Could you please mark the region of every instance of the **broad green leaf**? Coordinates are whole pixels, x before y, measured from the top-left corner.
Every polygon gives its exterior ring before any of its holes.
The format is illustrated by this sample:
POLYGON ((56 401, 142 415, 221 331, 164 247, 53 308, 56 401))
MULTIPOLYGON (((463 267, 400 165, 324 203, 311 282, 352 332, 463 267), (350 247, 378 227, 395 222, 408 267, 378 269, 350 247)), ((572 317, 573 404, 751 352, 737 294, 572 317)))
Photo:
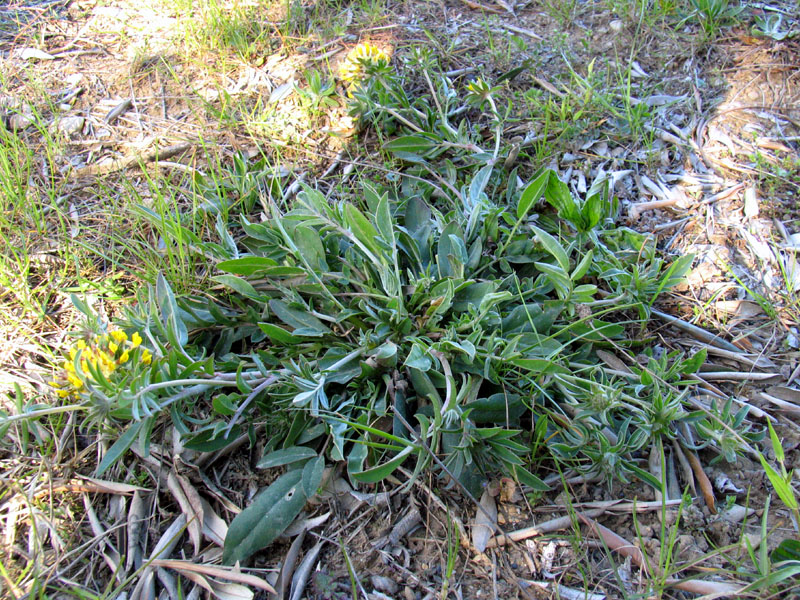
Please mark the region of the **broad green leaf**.
POLYGON ((478 399, 469 403, 464 406, 465 411, 469 410, 469 416, 471 420, 477 424, 499 423, 515 425, 519 419, 527 410, 519 395, 515 394, 496 393, 486 398, 478 399))
POLYGON ((262 275, 267 278, 294 277, 306 276, 307 274, 303 268, 291 266, 284 266, 281 265, 277 266, 265 268, 262 275))
POLYGON ((535 264, 536 268, 546 275, 548 279, 554 286, 560 298, 564 299, 568 298, 572 290, 572 282, 567 273, 558 267, 548 263, 536 262, 535 264))
POLYGON ((353 445, 347 460, 347 469, 348 473, 351 477, 355 473, 363 471, 363 467, 369 452, 369 447, 362 441, 364 440, 363 435, 360 435, 353 445))
POLYGON ((465 353, 470 361, 474 360, 476 353, 476 349, 473 343, 467 339, 464 338, 459 341, 447 340, 440 342, 441 346, 445 346, 461 352, 465 353))
POLYGON ((258 327, 274 342, 285 345, 293 345, 303 341, 303 337, 294 335, 282 328, 270 323, 258 323, 258 327))
POLYGON ((780 440, 770 421, 767 420, 771 444, 777 461, 782 464, 785 460, 785 454, 780 440))
POLYGON ((796 561, 800 563, 800 539, 785 539, 773 550, 770 556, 772 562, 774 563, 786 561, 796 561))
POLYGON ((146 421, 135 421, 129 425, 127 429, 114 443, 106 452, 97 468, 95 475, 99 477, 123 455, 132 445, 146 421))
POLYGON ((277 262, 269 258, 252 256, 218 262, 217 269, 234 275, 251 276, 263 274, 265 268, 277 266, 277 262))
POLYGON ((301 225, 295 228, 292 234, 293 240, 304 261, 312 268, 320 272, 325 272, 329 270, 326 260, 326 254, 319 234, 315 229, 301 225))
POLYGON ((391 341, 387 341, 378 347, 372 355, 379 365, 385 367, 394 367, 397 363, 398 346, 391 341))
POLYGON ((553 374, 557 373, 566 374, 571 374, 570 370, 551 360, 545 359, 519 358, 508 361, 509 364, 516 366, 528 371, 538 374, 553 374))
POLYGON ((302 484, 304 492, 307 498, 312 498, 316 493, 322 480, 325 465, 324 456, 319 455, 316 459, 308 461, 303 469, 302 476, 302 484))
POLYGON ((431 229, 431 211, 429 207, 422 198, 415 196, 409 201, 405 211, 404 220, 405 226, 410 235, 419 241, 426 238, 431 229))
POLYGON ((699 350, 691 357, 683 361, 680 366, 680 372, 686 375, 697 373, 706 361, 707 355, 707 349, 704 347, 699 350))
POLYGON ((478 204, 491 176, 493 169, 493 165, 490 161, 490 163, 481 168, 471 181, 469 188, 469 198, 472 205, 478 204))
POLYGON ((317 190, 303 184, 303 190, 298 193, 297 198, 299 203, 306 206, 316 213, 322 215, 329 215, 331 211, 329 203, 326 197, 317 190))
POLYGON ((430 150, 437 147, 439 143, 433 139, 419 135, 408 135, 392 139, 384 144, 383 148, 396 154, 417 154, 421 156, 430 150))
MULTIPOLYGON (((236 411, 237 406, 229 394, 217 394, 212 401, 212 407, 217 414, 225 416, 232 416, 236 411)), ((238 396, 234 395, 233 398, 238 400, 238 396)))
POLYGON ((454 256, 456 260, 459 264, 464 265, 468 262, 469 256, 463 239, 460 235, 451 235, 447 236, 450 238, 450 247, 452 251, 448 256, 454 256))
POLYGON ((229 565, 244 561, 256 552, 268 546, 287 528, 301 511, 307 499, 301 484, 302 470, 297 469, 289 472, 280 477, 254 499, 252 503, 234 518, 229 527, 224 544, 222 563, 229 565))
POLYGON ((381 254, 380 249, 375 239, 378 237, 378 232, 369 220, 353 205, 348 203, 344 208, 344 212, 347 223, 351 231, 357 240, 372 254, 374 259, 378 259, 381 254))
POLYGON ((432 364, 432 360, 425 349, 420 344, 414 343, 410 352, 403 365, 404 368, 410 368, 425 372, 431 368, 432 364))
POLYGON ((583 258, 573 271, 570 277, 572 281, 576 282, 585 276, 589 269, 592 263, 593 255, 593 249, 589 249, 589 251, 585 254, 583 258))
POLYGON ((549 491, 550 487, 543 481, 522 466, 513 466, 513 472, 517 479, 521 484, 526 485, 536 491, 549 491))
POLYGON ((289 307, 282 301, 275 299, 269 302, 269 307, 275 315, 282 321, 296 330, 292 333, 296 335, 315 336, 322 336, 330 333, 329 328, 322 323, 318 318, 304 311, 295 309, 289 307))
POLYGON ((394 251, 395 245, 394 226, 388 200, 388 194, 383 194, 379 200, 375 216, 375 222, 382 238, 394 251))
POLYGON ((660 296, 663 290, 672 287, 681 283, 684 277, 690 268, 695 256, 694 254, 686 254, 675 260, 661 277, 658 288, 653 295, 650 301, 650 306, 654 303, 658 296, 660 296))
POLYGON ((556 260, 561 268, 565 273, 569 273, 570 263, 569 258, 566 252, 559 242, 550 234, 535 226, 531 225, 531 229, 535 232, 537 238, 544 247, 546 251, 552 255, 556 260))
POLYGON ((454 311, 465 311, 471 306, 477 309, 481 304, 485 296, 494 292, 496 288, 496 284, 492 281, 482 281, 480 282, 470 282, 468 286, 463 288, 455 294, 453 298, 452 307, 454 311))
POLYGON ((589 300, 597 291, 597 286, 593 284, 583 284, 577 286, 573 289, 573 293, 575 297, 586 297, 587 300, 581 299, 578 301, 584 302, 589 300))
POLYGON ((317 452, 310 448, 301 446, 293 446, 288 448, 272 451, 264 455, 259 461, 255 467, 263 469, 286 465, 301 461, 305 461, 309 459, 317 456, 317 452))
POLYGON ((407 446, 393 458, 382 464, 366 470, 356 473, 350 475, 356 480, 363 483, 376 483, 386 478, 400 466, 416 449, 414 446, 407 446))
POLYGON ((534 180, 527 185, 520 198, 517 209, 517 219, 521 219, 525 217, 531 208, 541 197, 547 185, 550 175, 551 170, 545 170, 534 180))
MULTIPOLYGON (((456 257, 457 250, 453 248, 453 239, 459 239, 463 242, 463 233, 456 222, 451 222, 443 230, 440 237, 437 249, 437 259, 439 270, 439 275, 441 278, 450 277, 458 277, 461 275, 457 271, 458 266, 453 261, 450 257, 456 257)), ((463 272, 463 263, 466 262, 467 255, 464 251, 465 260, 461 263, 463 272)))
POLYGON ((798 510, 798 501, 794 494, 791 484, 784 479, 782 475, 775 470, 759 452, 759 458, 763 468, 769 480, 779 497, 787 507, 793 510, 798 510))
POLYGON ((186 326, 179 314, 177 305, 173 291, 164 277, 160 272, 157 278, 156 289, 157 298, 163 324, 172 344, 181 348, 188 342, 188 332, 186 326))
POLYGON ((545 190, 545 199, 558 211, 558 216, 568 221, 579 230, 583 230, 582 225, 582 216, 579 210, 579 206, 573 197, 567 185, 559 179, 557 174, 553 171, 549 171, 547 186, 545 190))
POLYGON ((234 275, 218 275, 211 278, 212 280, 222 284, 241 294, 246 297, 254 299, 260 299, 261 295, 256 291, 252 284, 246 280, 234 275))
POLYGON ((441 398, 437 389, 427 373, 418 369, 410 368, 409 367, 408 374, 413 386, 414 390, 418 396, 434 401, 438 401, 438 404, 441 405, 441 398))
POLYGON ((583 232, 591 230, 605 217, 608 212, 608 201, 604 194, 595 194, 589 196, 584 203, 581 210, 583 221, 583 232))

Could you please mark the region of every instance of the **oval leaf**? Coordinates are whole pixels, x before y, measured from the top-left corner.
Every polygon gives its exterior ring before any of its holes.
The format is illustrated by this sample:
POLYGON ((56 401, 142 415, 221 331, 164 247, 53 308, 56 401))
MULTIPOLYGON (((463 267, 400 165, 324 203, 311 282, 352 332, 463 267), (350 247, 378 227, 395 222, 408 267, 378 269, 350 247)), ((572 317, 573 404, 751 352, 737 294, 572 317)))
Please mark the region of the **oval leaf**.
POLYGON ((301 484, 302 470, 294 470, 283 475, 257 496, 252 503, 232 520, 225 539, 222 562, 229 565, 244 561, 254 553, 266 547, 280 535, 292 522, 303 508, 306 498, 301 484))
POLYGON ((316 495, 318 489, 322 481, 324 469, 324 456, 319 456, 314 460, 309 461, 305 466, 302 472, 302 484, 304 492, 307 498, 311 498, 316 495))
POLYGON ((405 461, 408 456, 415 450, 414 446, 407 446, 393 458, 385 463, 363 471, 355 473, 351 473, 351 477, 356 480, 363 483, 376 483, 382 480, 388 476, 405 461))
POLYGON ((217 268, 222 271, 235 275, 251 276, 255 274, 262 274, 265 268, 277 266, 277 262, 272 259, 264 257, 258 257, 252 256, 218 262, 217 268))
POLYGON ((312 449, 307 447, 293 446, 288 448, 277 450, 264 455, 258 463, 256 468, 263 468, 263 469, 285 465, 315 457, 318 454, 312 449))

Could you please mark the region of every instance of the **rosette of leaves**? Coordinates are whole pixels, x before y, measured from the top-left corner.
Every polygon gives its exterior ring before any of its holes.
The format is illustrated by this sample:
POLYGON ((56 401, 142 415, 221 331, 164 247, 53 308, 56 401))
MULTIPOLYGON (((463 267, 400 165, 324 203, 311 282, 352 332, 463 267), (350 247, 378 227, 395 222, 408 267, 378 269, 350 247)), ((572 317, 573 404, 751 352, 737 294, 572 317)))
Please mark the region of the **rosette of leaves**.
MULTIPOLYGON (((601 190, 599 199, 575 199, 553 171, 544 171, 522 190, 510 189, 487 164, 461 185, 461 193, 442 201, 434 200, 432 186, 413 178, 397 191, 364 184, 357 196, 332 202, 311 187, 302 190, 289 211, 265 200, 271 219, 261 222, 217 223, 221 242, 193 241, 199 252, 218 257, 214 295, 174 297, 164 281, 142 293, 139 305, 128 312, 128 324, 158 342, 159 368, 145 389, 151 416, 159 409, 180 424, 186 448, 212 451, 231 443, 251 421, 266 421, 270 434, 262 467, 278 465, 267 456, 284 451, 292 452, 291 470, 313 463, 313 472, 281 479, 282 498, 290 498, 264 532, 248 541, 246 553, 235 549, 243 540, 232 539, 227 557, 238 561, 268 542, 314 492, 320 463, 342 461, 352 482, 378 482, 407 462, 416 476, 432 468, 447 486, 457 483, 475 494, 492 473, 507 473, 536 491, 546 487, 533 472, 533 451, 546 438, 552 455, 584 470, 624 479, 628 474, 646 479, 638 454, 652 437, 672 430, 647 423, 684 418, 679 397, 656 415, 646 410, 646 391, 628 379, 604 375, 595 350, 611 343, 626 345, 626 324, 639 324, 640 304, 678 281, 688 262, 665 264, 641 251, 648 242, 641 235, 603 228, 614 207, 601 190), (569 219, 532 214, 542 197, 569 219), (633 272, 647 274, 640 291, 626 284, 633 272)), ((120 439, 140 434, 135 420, 120 439)), ((254 529, 249 522, 232 529, 245 535, 254 529)))

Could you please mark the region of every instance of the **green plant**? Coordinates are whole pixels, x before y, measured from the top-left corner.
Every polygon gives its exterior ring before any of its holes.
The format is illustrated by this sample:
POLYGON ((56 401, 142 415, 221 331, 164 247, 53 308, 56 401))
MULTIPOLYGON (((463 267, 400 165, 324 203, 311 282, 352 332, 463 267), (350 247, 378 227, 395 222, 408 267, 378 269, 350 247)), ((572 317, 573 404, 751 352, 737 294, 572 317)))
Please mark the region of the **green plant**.
POLYGON ((338 100, 334 97, 335 91, 335 82, 332 80, 324 79, 318 70, 314 69, 305 73, 306 83, 306 88, 301 88, 295 85, 295 88, 308 109, 315 113, 321 110, 338 106, 338 100))
POLYGON ((798 502, 798 496, 793 487, 793 471, 787 471, 785 467, 785 456, 780 439, 778 437, 772 425, 771 421, 768 421, 768 426, 771 444, 775 457, 781 471, 779 471, 772 467, 761 453, 758 454, 762 466, 770 482, 778 496, 793 513, 795 521, 795 527, 800 527, 800 505, 798 502))
MULTIPOLYGON (((745 537, 745 545, 749 557, 758 572, 754 581, 742 589, 742 593, 750 593, 759 592, 759 595, 769 594, 769 596, 781 597, 790 590, 797 590, 797 581, 800 576, 800 539, 784 539, 770 554, 768 547, 769 532, 767 523, 770 505, 770 495, 765 502, 761 525, 761 538, 758 553, 753 549, 753 545, 745 537)), ((775 489, 779 494, 787 492, 785 487, 779 482, 775 489)), ((762 464, 768 464, 762 458, 762 464)))
POLYGON ((745 10, 745 6, 729 6, 729 0, 691 0, 692 12, 684 21, 690 18, 696 18, 699 22, 707 39, 713 38, 716 34, 719 28, 734 20, 745 10))
POLYGON ((386 478, 407 461, 414 463, 413 479, 430 470, 446 485, 457 485, 474 494, 492 473, 505 472, 535 491, 547 489, 531 466, 552 459, 610 480, 637 477, 655 486, 661 485, 639 465, 648 442, 672 434, 684 417, 682 388, 704 356, 659 358, 630 378, 606 373, 597 353, 604 345, 633 343, 625 337, 642 330, 656 296, 680 281, 692 258, 682 257, 670 264, 654 254, 652 239, 612 225, 617 210, 604 178, 594 182, 584 198, 575 197, 554 171, 543 170, 521 187, 515 171, 506 174, 500 164, 505 113, 498 109, 496 88, 478 79, 459 91, 446 77, 422 73, 430 96, 409 97, 396 73, 380 61, 362 65, 368 75, 354 87, 350 111, 387 138, 382 148, 400 168, 395 185, 362 184, 329 199, 313 187, 304 187, 290 206, 280 203, 280 178, 254 176, 264 167, 237 157, 230 175, 195 180, 197 194, 217 199, 207 211, 215 217, 214 233, 203 230, 204 219, 163 218, 173 213, 139 209, 165 236, 179 241, 187 256, 214 262, 211 293, 176 292, 165 275, 143 290, 114 328, 100 321, 77 298, 95 338, 118 329, 139 334, 151 360, 113 376, 72 363, 84 376, 73 388, 90 420, 118 433, 97 470, 108 470, 137 439, 146 452, 154 430, 168 417, 186 448, 207 451, 227 447, 255 421, 266 421, 271 435, 261 467, 284 465, 289 470, 231 524, 224 560, 243 560, 273 539, 316 492, 325 463, 343 462, 351 482, 375 483, 386 478), (468 111, 494 128, 493 147, 484 151, 481 131, 462 116, 468 111), (270 218, 256 223, 240 212, 256 200, 270 218), (556 212, 535 211, 542 201, 556 212))
POLYGON ((769 37, 776 41, 780 41, 797 36, 799 32, 793 29, 783 29, 783 15, 776 13, 771 13, 763 16, 755 16, 755 23, 752 28, 754 34, 760 36, 769 37))

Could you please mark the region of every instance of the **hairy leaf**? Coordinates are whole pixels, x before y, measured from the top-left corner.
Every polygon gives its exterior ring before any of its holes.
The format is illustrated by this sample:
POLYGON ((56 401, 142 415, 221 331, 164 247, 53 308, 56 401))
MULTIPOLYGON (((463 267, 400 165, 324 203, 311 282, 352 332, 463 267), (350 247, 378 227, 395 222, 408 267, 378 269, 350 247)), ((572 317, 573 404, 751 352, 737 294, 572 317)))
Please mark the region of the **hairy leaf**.
POLYGON ((243 562, 256 552, 268 546, 289 526, 302 509, 307 499, 301 484, 302 470, 293 470, 283 475, 255 497, 252 503, 234 518, 229 527, 225 540, 222 560, 224 564, 232 565, 237 562, 243 562))

